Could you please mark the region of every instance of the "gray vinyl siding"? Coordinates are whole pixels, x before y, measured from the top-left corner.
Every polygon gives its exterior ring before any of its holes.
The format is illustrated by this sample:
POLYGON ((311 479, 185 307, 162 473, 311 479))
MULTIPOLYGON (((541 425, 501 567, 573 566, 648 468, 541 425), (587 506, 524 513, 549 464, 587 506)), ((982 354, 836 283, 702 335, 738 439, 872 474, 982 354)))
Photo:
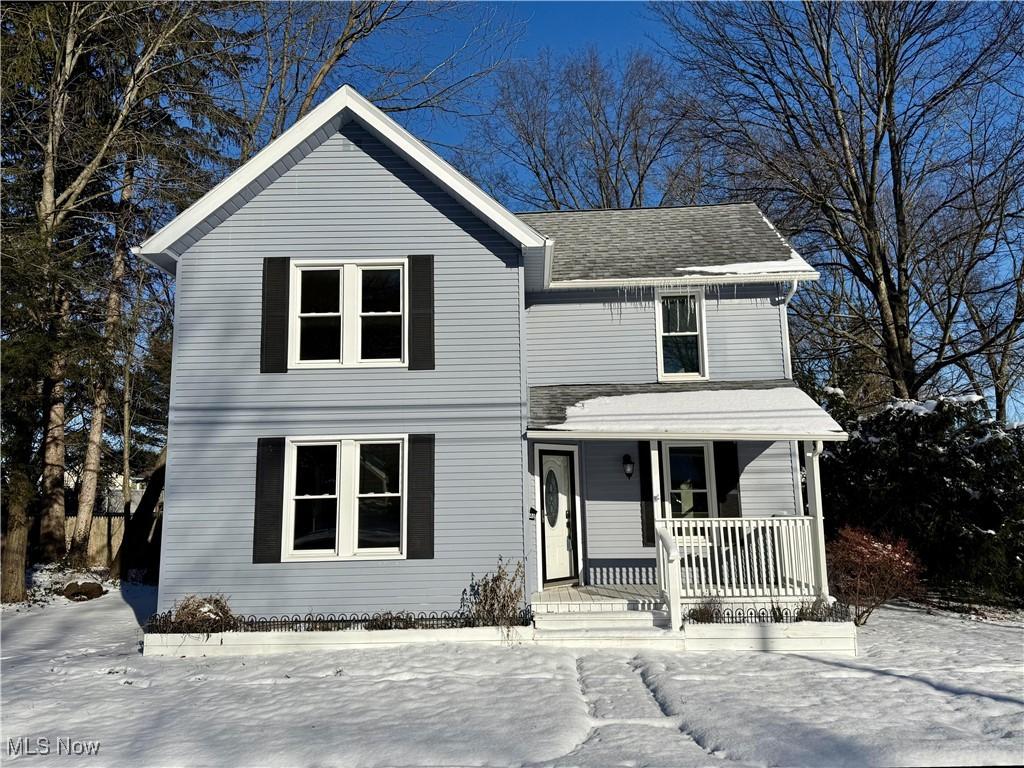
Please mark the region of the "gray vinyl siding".
POLYGON ((743 516, 773 516, 803 514, 802 499, 798 501, 796 479, 799 475, 799 466, 794 443, 785 441, 772 442, 738 442, 739 467, 741 471, 740 480, 740 496, 743 516))
MULTIPOLYGON (((658 381, 655 302, 653 290, 553 291, 527 294, 527 307, 529 384, 533 386, 558 384, 643 383, 658 381)), ((781 289, 773 285, 728 285, 712 287, 705 290, 705 308, 709 379, 723 381, 777 379, 787 377, 784 311, 780 304, 781 289)))
POLYGON ((779 305, 785 291, 774 285, 735 285, 707 288, 705 295, 705 303, 708 349, 709 378, 713 380, 732 381, 755 379, 777 379, 786 377, 783 311, 779 305))
MULTIPOLYGON (((622 456, 627 453, 636 458, 638 444, 634 441, 584 441, 581 450, 582 498, 586 548, 586 578, 592 584, 652 583, 654 549, 642 545, 641 535, 640 483, 637 475, 627 481, 622 469, 622 456)), ((774 443, 758 442, 739 443, 741 515, 746 516, 771 516, 797 514, 794 463, 796 459, 792 443, 779 441, 774 443)))
POLYGON ((348 123, 338 130, 324 132, 303 158, 291 158, 281 173, 181 254, 178 270, 167 483, 159 604, 163 610, 189 593, 225 592, 236 609, 250 614, 456 609, 471 575, 493 570, 497 556, 523 557, 523 373, 520 328, 522 292, 519 250, 466 211, 357 124, 348 123), (436 433, 435 556, 433 560, 252 564, 256 442, 260 436, 404 434, 436 433), (267 256, 396 258, 412 254, 434 254, 436 370, 380 369, 306 370, 277 374, 259 374, 262 258, 267 256))
POLYGON ((527 312, 529 385, 604 383, 643 383, 657 380, 655 337, 655 317, 650 300, 624 301, 622 296, 613 291, 594 292, 588 291, 543 294, 536 303, 529 297, 527 312))
POLYGON ((627 479, 622 469, 622 456, 627 453, 637 460, 637 441, 592 441, 584 444, 581 471, 584 475, 585 511, 587 542, 587 576, 590 584, 651 583, 654 576, 653 569, 654 547, 643 547, 642 539, 640 494, 640 478, 636 472, 631 479, 627 479))

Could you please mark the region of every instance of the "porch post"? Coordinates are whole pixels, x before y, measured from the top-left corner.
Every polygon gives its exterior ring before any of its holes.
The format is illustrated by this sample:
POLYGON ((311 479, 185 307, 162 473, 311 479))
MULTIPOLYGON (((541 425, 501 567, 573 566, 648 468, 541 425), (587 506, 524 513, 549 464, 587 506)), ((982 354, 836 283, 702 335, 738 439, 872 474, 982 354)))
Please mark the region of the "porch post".
POLYGON ((813 520, 813 529, 815 556, 815 575, 819 594, 825 597, 829 595, 827 572, 821 495, 819 457, 822 451, 822 441, 804 441, 803 445, 805 460, 806 481, 808 506, 813 520))
POLYGON ((654 511, 654 523, 656 531, 660 526, 659 521, 664 517, 664 513, 662 497, 662 482, 660 468, 661 463, 660 458, 660 441, 651 440, 650 443, 650 463, 652 478, 652 503, 654 511))

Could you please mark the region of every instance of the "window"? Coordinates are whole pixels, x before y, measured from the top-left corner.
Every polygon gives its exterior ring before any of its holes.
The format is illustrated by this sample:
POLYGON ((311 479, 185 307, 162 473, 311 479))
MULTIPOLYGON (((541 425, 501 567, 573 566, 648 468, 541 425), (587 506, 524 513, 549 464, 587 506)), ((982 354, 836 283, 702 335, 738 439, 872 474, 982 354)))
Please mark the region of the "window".
POLYGON ((342 275, 341 270, 333 269, 305 269, 300 271, 299 334, 299 361, 341 361, 342 336, 341 295, 342 275))
POLYGON ((405 474, 405 436, 382 438, 293 439, 288 441, 289 448, 286 460, 286 486, 288 493, 285 521, 283 560, 404 557, 405 501, 403 490, 405 474))
POLYGON ((661 379, 705 378, 706 374, 704 337, 703 296, 697 293, 661 294, 658 318, 658 353, 661 379))
POLYGON ((703 443, 695 444, 665 444, 663 458, 666 486, 665 490, 666 512, 670 518, 707 518, 715 515, 715 501, 710 489, 714 487, 714 480, 710 446, 703 443))
POLYGON ((359 481, 357 511, 357 549, 400 549, 401 541, 401 443, 359 443, 359 481))
POLYGON ((360 360, 384 360, 401 361, 403 344, 403 319, 401 270, 393 267, 361 267, 360 272, 360 360))
POLYGON ((402 366, 406 364, 405 352, 407 344, 405 264, 352 261, 345 263, 293 260, 290 324, 290 367, 402 366))

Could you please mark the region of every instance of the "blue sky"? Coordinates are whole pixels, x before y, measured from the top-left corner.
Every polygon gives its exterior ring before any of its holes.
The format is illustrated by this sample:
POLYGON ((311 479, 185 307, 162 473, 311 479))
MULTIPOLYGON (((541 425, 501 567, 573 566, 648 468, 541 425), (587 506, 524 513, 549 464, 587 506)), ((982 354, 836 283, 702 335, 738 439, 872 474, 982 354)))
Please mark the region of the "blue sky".
MULTIPOLYGON (((645 2, 501 2, 487 4, 486 10, 495 12, 496 21, 510 23, 518 30, 519 37, 510 54, 511 61, 530 61, 546 48, 557 54, 595 46, 606 56, 614 57, 638 48, 653 50, 659 37, 664 34, 661 25, 652 18, 645 2)), ((467 122, 456 118, 421 117, 414 115, 405 115, 399 120, 425 141, 446 145, 457 145, 465 134, 467 122)), ((450 49, 452 38, 437 40, 437 55, 442 58, 450 49)), ((444 148, 438 147, 442 154, 447 154, 444 148)))
POLYGON ((510 15, 525 25, 524 35, 518 47, 518 55, 528 57, 546 46, 555 50, 577 48, 593 44, 606 53, 623 53, 635 47, 651 45, 649 38, 659 36, 661 26, 651 19, 646 4, 641 2, 515 2, 503 4, 510 9, 510 15))

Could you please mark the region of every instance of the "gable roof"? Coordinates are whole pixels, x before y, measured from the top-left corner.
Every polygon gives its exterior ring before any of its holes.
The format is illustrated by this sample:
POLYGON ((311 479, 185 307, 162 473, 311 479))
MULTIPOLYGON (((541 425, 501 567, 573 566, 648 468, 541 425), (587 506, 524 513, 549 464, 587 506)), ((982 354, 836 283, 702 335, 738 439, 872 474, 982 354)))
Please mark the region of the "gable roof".
POLYGON ((666 208, 612 209, 520 213, 518 218, 557 242, 546 281, 553 287, 565 287, 676 282, 687 283, 774 281, 817 279, 817 272, 797 254, 753 202, 730 204, 666 208))
POLYGON ((135 253, 173 274, 179 253, 195 240, 195 230, 210 229, 223 219, 222 209, 292 153, 304 151, 303 145, 313 139, 315 134, 341 114, 352 117, 505 237, 523 248, 543 248, 549 252, 553 244, 528 224, 515 216, 410 133, 348 85, 344 85, 170 222, 135 249, 135 253))

